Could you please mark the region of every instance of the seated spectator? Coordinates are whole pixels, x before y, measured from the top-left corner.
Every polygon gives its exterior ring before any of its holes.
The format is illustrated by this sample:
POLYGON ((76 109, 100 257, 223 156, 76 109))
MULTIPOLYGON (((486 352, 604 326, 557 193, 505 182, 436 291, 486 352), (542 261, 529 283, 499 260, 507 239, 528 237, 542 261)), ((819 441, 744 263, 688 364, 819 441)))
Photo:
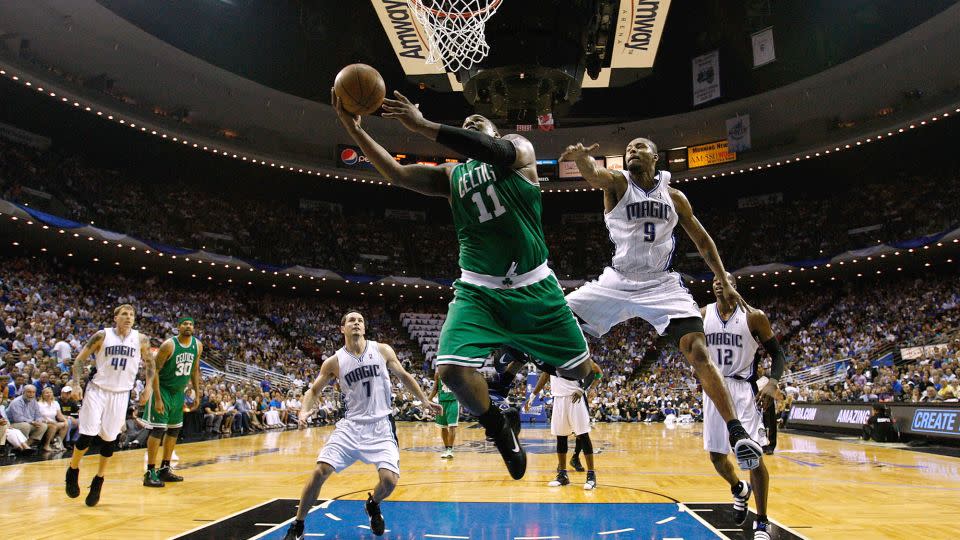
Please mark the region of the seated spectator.
POLYGON ((146 446, 150 431, 140 417, 137 406, 128 407, 122 439, 124 440, 120 443, 120 447, 125 449, 138 448, 142 448, 146 446))
POLYGON ((27 442, 27 438, 20 430, 12 428, 6 413, 6 406, 0 404, 0 445, 5 446, 11 450, 23 453, 32 453, 34 451, 27 442))
POLYGON ((62 413, 60 405, 58 401, 54 399, 53 386, 47 386, 42 391, 38 406, 43 419, 48 425, 43 442, 43 451, 48 452, 61 451, 65 450, 62 441, 66 434, 68 429, 68 424, 62 413))
POLYGON ((79 437, 79 413, 80 403, 73 398, 73 390, 71 386, 67 385, 61 389, 59 401, 61 412, 66 420, 67 424, 67 431, 63 441, 65 447, 72 447, 79 437))
POLYGON ((30 446, 36 446, 47 432, 48 426, 41 413, 36 398, 36 387, 32 385, 24 385, 23 394, 11 401, 7 409, 7 416, 12 428, 20 430, 27 438, 30 446))

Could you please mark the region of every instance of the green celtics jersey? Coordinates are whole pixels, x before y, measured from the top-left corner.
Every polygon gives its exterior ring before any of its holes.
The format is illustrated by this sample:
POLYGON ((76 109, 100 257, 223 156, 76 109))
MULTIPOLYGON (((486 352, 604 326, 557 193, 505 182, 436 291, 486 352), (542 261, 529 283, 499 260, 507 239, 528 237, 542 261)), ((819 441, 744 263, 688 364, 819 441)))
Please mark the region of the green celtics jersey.
POLYGON ((547 260, 548 252, 541 224, 541 192, 538 186, 529 182, 516 171, 497 167, 474 160, 455 167, 451 175, 451 207, 459 244, 459 266, 465 270, 493 276, 509 276, 529 272, 547 260))
POLYGON ((173 338, 174 350, 171 356, 164 364, 160 370, 159 375, 160 386, 164 389, 179 392, 183 392, 190 380, 193 368, 198 359, 198 343, 195 337, 191 337, 190 345, 184 347, 176 337, 173 338))
POLYGON ((441 381, 439 382, 438 399, 440 401, 456 401, 456 397, 454 393, 441 381))

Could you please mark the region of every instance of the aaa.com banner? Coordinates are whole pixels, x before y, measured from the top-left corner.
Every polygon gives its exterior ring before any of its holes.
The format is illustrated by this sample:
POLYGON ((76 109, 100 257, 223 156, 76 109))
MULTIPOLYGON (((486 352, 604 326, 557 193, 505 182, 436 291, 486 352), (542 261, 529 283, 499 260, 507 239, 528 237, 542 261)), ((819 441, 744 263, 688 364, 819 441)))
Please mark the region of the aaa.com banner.
POLYGON ((728 142, 725 140, 715 142, 696 146, 688 147, 687 151, 688 165, 690 169, 728 162, 736 161, 737 153, 728 151, 728 142))
MULTIPOLYGON (((960 404, 948 403, 942 405, 922 403, 912 404, 884 403, 890 410, 894 421, 901 433, 929 437, 942 437, 960 440, 960 404)), ((859 434, 872 413, 872 404, 812 403, 795 402, 791 409, 787 423, 788 427, 807 429, 819 427, 834 431, 846 431, 859 434)))

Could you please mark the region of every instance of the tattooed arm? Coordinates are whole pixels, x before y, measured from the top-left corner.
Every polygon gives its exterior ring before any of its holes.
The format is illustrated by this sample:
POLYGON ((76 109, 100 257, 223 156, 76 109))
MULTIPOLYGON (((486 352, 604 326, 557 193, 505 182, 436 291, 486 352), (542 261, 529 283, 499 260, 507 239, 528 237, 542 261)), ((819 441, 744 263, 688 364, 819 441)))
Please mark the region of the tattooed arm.
POLYGON ((87 374, 86 364, 88 359, 99 351, 104 339, 105 333, 101 330, 94 334, 84 346, 79 353, 73 363, 72 369, 74 382, 74 389, 77 401, 82 400, 83 394, 83 377, 87 374))

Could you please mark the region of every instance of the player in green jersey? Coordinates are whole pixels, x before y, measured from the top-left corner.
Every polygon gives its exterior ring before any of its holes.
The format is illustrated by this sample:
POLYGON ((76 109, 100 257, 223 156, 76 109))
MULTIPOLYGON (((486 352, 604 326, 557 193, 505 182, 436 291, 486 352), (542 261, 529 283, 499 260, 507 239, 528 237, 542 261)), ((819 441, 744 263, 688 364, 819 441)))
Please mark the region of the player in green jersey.
POLYGON ((454 393, 440 380, 439 371, 434 373, 434 386, 428 398, 431 402, 437 396, 438 402, 442 409, 441 413, 437 414, 435 418, 435 422, 441 429, 441 436, 444 447, 444 452, 439 456, 443 459, 452 459, 459 417, 459 404, 454 393))
POLYGON ((399 120, 405 127, 470 158, 465 164, 401 165, 360 126, 360 118, 345 111, 332 91, 334 107, 342 124, 377 170, 395 185, 426 195, 448 199, 459 243, 460 278, 454 282, 455 291, 440 338, 436 365, 441 379, 464 407, 474 413, 495 443, 513 479, 523 478, 526 468, 526 455, 518 440, 519 414, 514 408, 503 412, 491 404, 485 379, 477 372, 484 360, 504 344, 518 348, 555 367, 560 374, 575 380, 590 372, 588 345, 570 309, 566 305, 561 287, 547 264, 548 253, 541 225, 541 198, 534 150, 530 142, 515 133, 501 137, 492 122, 479 114, 466 117, 461 129, 426 120, 415 105, 398 92, 384 102, 384 117, 399 120))
POLYGON ((150 431, 148 442, 148 468, 144 475, 143 485, 147 487, 163 487, 166 482, 181 482, 184 478, 171 472, 170 463, 180 430, 182 428, 186 385, 191 382, 194 390, 194 401, 190 410, 196 410, 200 400, 200 381, 199 362, 203 349, 202 343, 194 337, 194 320, 190 317, 181 317, 178 321, 178 335, 165 341, 158 350, 155 361, 157 374, 153 381, 148 381, 153 387, 153 392, 143 409, 142 419, 150 431), (163 460, 158 471, 157 464, 162 440, 163 460))

